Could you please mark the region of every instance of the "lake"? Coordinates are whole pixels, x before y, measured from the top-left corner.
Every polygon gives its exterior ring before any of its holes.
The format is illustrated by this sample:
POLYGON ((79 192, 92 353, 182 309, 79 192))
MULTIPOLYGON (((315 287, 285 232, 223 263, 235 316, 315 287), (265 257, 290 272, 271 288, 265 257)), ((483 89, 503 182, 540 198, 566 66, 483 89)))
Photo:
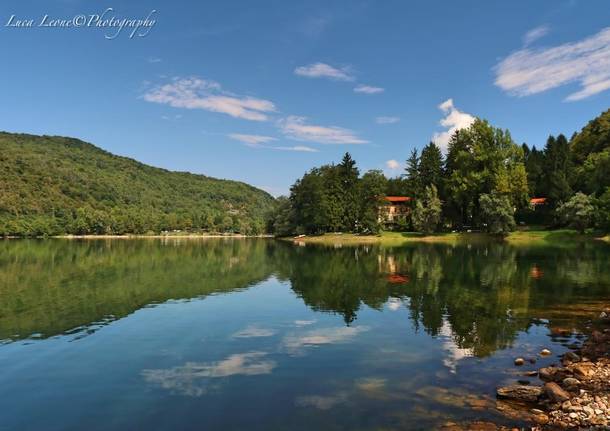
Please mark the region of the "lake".
POLYGON ((466 245, 412 244, 396 248, 299 246, 268 239, 160 239, 120 240, 0 240, 0 430, 357 430, 434 429, 447 421, 488 420, 511 423, 496 411, 495 387, 522 379, 522 372, 557 361, 557 356, 581 341, 580 329, 610 300, 610 245, 586 242, 554 247, 515 247, 496 242, 466 245), (537 358, 537 363, 517 368, 512 363, 516 357, 537 358), (546 358, 537 355, 543 347, 554 353, 546 358))

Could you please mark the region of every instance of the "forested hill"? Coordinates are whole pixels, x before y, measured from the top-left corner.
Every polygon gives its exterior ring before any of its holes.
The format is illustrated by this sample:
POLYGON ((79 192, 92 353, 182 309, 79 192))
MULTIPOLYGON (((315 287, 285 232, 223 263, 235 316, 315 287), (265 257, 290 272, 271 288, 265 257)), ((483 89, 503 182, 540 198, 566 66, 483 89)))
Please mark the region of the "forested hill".
POLYGON ((181 172, 174 172, 149 166, 128 158, 114 155, 88 143, 72 138, 28 135, 0 132, 0 235, 87 234, 155 233, 167 230, 234 232, 255 234, 264 232, 266 215, 274 206, 274 198, 267 193, 244 183, 181 172))

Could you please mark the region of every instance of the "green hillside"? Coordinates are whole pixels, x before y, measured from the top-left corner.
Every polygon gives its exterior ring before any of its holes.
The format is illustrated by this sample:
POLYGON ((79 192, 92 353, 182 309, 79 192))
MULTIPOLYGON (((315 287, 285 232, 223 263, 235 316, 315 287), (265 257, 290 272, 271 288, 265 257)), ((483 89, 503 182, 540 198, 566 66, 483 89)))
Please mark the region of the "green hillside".
POLYGON ((88 143, 72 138, 16 134, 0 132, 0 235, 26 235, 157 233, 168 230, 226 232, 256 234, 264 232, 266 214, 273 208, 274 198, 267 193, 244 183, 181 172, 173 172, 143 164, 131 159, 114 155, 88 143))

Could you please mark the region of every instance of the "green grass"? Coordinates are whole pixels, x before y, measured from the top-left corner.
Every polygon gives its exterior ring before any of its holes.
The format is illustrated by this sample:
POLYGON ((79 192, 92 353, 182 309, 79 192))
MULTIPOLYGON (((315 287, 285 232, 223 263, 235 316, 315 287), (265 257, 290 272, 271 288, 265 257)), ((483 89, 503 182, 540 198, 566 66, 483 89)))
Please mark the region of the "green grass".
POLYGON ((544 245, 567 246, 584 241, 599 239, 610 241, 610 235, 603 237, 596 236, 592 234, 581 234, 574 230, 564 229, 556 230, 524 229, 513 232, 506 236, 499 236, 482 233, 468 233, 464 232, 438 233, 429 235, 413 232, 383 232, 378 235, 362 235, 347 233, 337 233, 308 236, 297 238, 288 237, 283 240, 326 245, 345 245, 378 244, 392 246, 415 242, 440 243, 453 244, 492 241, 505 241, 513 245, 544 245))

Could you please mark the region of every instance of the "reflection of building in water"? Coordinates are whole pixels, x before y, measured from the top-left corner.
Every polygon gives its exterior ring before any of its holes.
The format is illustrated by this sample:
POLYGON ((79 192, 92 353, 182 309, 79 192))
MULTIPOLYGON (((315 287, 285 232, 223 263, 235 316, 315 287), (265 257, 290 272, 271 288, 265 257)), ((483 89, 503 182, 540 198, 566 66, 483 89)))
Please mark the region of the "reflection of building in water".
POLYGON ((389 225, 401 223, 405 222, 411 209, 412 198, 405 196, 388 196, 384 198, 384 203, 379 208, 379 222, 389 225))
POLYGON ((387 282, 395 284, 404 284, 409 282, 409 276, 403 272, 401 272, 401 268, 394 255, 386 255, 378 254, 378 264, 379 272, 383 274, 387 274, 387 282))
POLYGON ((534 279, 539 279, 543 277, 544 273, 537 265, 533 265, 530 270, 529 276, 534 279))
POLYGON ((439 332, 439 337, 442 341, 442 347, 447 352, 447 356, 443 360, 443 364, 450 369, 451 373, 456 373, 458 361, 466 357, 470 357, 474 356, 474 351, 470 348, 467 349, 459 347, 455 342, 453 336, 453 331, 450 323, 448 322, 447 317, 443 317, 443 322, 439 332))

